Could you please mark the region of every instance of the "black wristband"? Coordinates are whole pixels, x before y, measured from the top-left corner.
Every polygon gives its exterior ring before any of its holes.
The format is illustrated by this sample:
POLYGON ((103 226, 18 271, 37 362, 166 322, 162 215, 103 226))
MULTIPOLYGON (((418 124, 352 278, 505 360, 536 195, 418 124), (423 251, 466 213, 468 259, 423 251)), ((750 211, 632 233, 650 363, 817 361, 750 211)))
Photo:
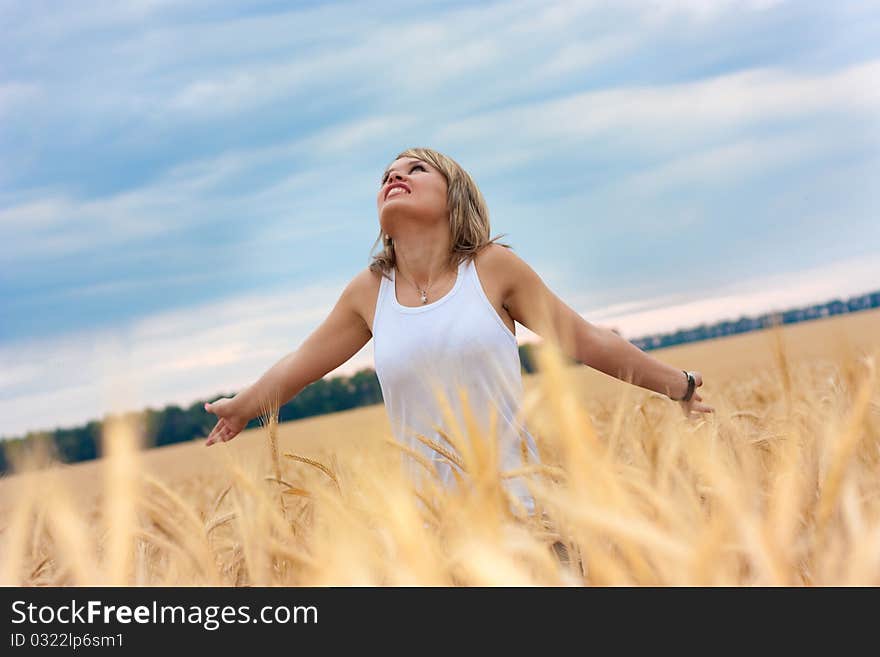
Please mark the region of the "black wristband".
POLYGON ((687 391, 683 398, 679 400, 685 402, 690 401, 692 397, 695 390, 696 385, 695 378, 691 372, 686 371, 682 370, 685 375, 686 375, 688 384, 687 391))

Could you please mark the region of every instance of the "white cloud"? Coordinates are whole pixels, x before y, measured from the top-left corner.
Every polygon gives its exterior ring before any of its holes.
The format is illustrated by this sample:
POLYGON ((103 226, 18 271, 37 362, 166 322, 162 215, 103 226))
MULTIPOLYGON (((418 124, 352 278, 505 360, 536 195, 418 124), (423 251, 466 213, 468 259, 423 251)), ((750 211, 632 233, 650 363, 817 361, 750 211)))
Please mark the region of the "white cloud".
POLYGON ((50 259, 86 250, 98 249, 117 243, 146 238, 163 233, 179 225, 173 220, 180 214, 180 204, 186 199, 186 192, 170 185, 162 187, 164 193, 156 193, 156 189, 146 188, 101 199, 80 201, 66 195, 45 196, 38 201, 26 201, 1 212, 0 221, 4 238, 0 244, 0 261, 9 265, 19 260, 50 259))
POLYGON ((438 139, 460 143, 475 140, 484 142, 502 138, 516 129, 519 140, 539 145, 551 140, 554 145, 604 136, 611 137, 621 136, 640 143, 707 136, 705 131, 729 130, 735 127, 771 121, 789 121, 824 113, 844 115, 857 114, 870 117, 880 108, 880 59, 832 73, 812 76, 773 70, 754 70, 723 75, 697 82, 585 92, 481 114, 454 122, 437 132, 438 139))
POLYGON ((61 217, 71 211, 71 202, 67 199, 58 197, 52 198, 43 197, 32 201, 27 201, 0 211, 0 228, 9 231, 26 227, 31 230, 46 230, 56 227, 61 217))
MULTIPOLYGON (((142 279, 127 279, 104 281, 98 283, 82 285, 64 290, 58 293, 57 297, 68 297, 78 299, 83 299, 114 295, 142 293, 158 287, 167 289, 174 286, 196 283, 208 284, 216 278, 214 272, 203 272, 176 276, 155 275, 142 279)), ((53 299, 52 295, 46 294, 46 299, 53 299)))
POLYGON ((590 68, 606 60, 625 54, 639 45, 636 35, 616 35, 604 36, 561 44, 558 50, 549 57, 537 73, 541 76, 561 76, 570 75, 590 68))
POLYGON ((582 314, 590 320, 602 321, 606 318, 613 318, 631 315, 635 313, 660 307, 669 307, 688 299, 689 295, 682 293, 674 294, 618 303, 599 307, 593 310, 584 311, 582 314))
POLYGON ((305 63, 293 63, 262 67, 256 70, 243 70, 233 71, 211 79, 200 79, 189 83, 168 101, 168 110, 208 115, 238 113, 255 106, 259 106, 295 92, 308 81, 316 79, 315 72, 305 63))
POLYGON ((684 16, 696 23, 704 23, 735 11, 759 12, 768 10, 783 4, 784 0, 637 0, 629 0, 625 2, 632 8, 646 8, 652 19, 666 21, 684 16))
POLYGON ((646 171, 615 181, 614 186, 630 193, 651 193, 687 185, 719 185, 728 186, 746 177, 765 176, 770 172, 817 155, 825 155, 841 146, 839 138, 830 138, 825 135, 798 135, 751 137, 706 150, 672 159, 646 171))
POLYGON ((12 81, 13 82, 0 83, 0 117, 17 109, 21 106, 38 101, 43 97, 43 89, 36 83, 12 81))

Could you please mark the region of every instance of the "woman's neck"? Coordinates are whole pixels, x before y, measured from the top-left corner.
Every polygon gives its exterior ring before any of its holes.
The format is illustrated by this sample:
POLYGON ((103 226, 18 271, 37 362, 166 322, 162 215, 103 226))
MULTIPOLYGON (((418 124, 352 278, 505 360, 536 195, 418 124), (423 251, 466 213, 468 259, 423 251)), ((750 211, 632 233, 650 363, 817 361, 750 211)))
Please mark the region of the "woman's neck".
POLYGON ((450 242, 448 230, 444 225, 442 233, 432 234, 425 231, 399 234, 393 239, 397 269, 418 286, 424 286, 437 282, 449 268, 450 258, 450 242))

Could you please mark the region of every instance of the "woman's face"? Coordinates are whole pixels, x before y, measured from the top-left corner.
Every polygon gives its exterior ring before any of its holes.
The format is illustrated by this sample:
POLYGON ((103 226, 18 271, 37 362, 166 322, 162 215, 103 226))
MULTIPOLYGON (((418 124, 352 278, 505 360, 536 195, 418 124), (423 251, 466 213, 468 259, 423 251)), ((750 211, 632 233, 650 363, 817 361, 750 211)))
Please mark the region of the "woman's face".
POLYGON ((444 175, 431 165, 414 157, 407 156, 397 160, 390 165, 383 176, 377 199, 377 206, 380 222, 383 232, 394 236, 394 225, 403 218, 425 222, 448 221, 447 194, 447 184, 444 175))

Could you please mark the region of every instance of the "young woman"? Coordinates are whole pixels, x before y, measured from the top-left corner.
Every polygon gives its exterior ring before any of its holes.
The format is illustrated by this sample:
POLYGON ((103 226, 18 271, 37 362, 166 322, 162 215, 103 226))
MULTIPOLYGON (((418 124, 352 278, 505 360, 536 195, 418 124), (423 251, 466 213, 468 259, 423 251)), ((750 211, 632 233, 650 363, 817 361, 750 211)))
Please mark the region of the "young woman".
POLYGON ((700 372, 689 372, 661 363, 612 331, 590 324, 553 294, 533 270, 508 248, 490 238, 489 214, 481 193, 469 174, 449 157, 428 148, 413 148, 400 154, 383 174, 377 200, 382 252, 347 285, 329 316, 300 346, 269 369, 258 381, 235 396, 204 405, 219 418, 205 444, 234 439, 271 399, 282 404, 356 354, 371 338, 374 342, 375 367, 394 434, 400 441, 434 459, 443 478, 450 478, 449 465, 414 437, 419 434, 437 440, 451 412, 459 426, 465 426, 461 391, 481 428, 488 429, 493 414, 503 467, 520 466, 522 438, 535 461, 538 453, 528 431, 516 423, 522 388, 514 321, 544 337, 555 337, 564 353, 597 370, 680 401, 685 414, 712 412, 695 390, 703 384, 700 372))

